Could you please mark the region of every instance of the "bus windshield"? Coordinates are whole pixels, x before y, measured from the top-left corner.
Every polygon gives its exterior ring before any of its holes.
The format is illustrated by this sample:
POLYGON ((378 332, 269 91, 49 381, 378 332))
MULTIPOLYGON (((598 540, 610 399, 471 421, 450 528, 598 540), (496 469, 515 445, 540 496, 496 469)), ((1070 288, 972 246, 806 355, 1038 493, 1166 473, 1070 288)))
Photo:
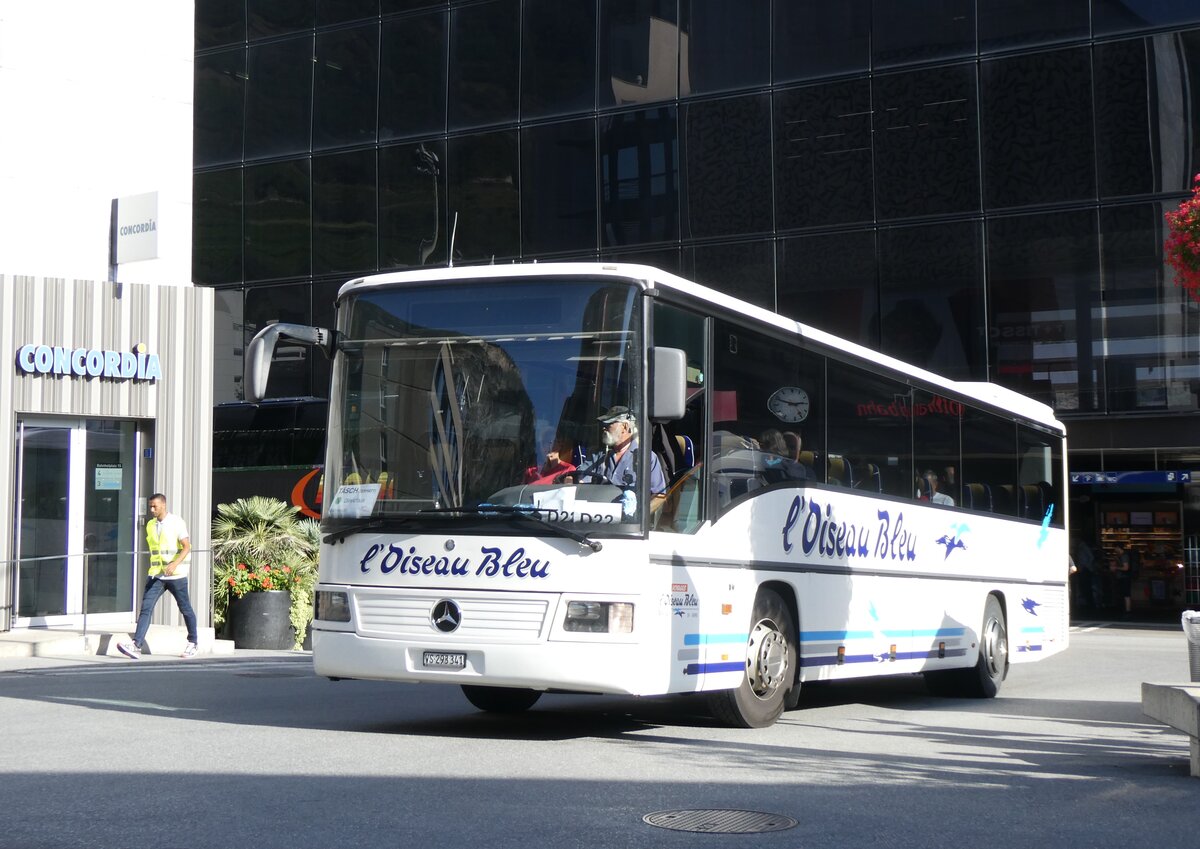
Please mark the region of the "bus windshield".
POLYGON ((637 482, 643 461, 636 436, 643 418, 641 298, 631 283, 546 277, 534 280, 435 284, 351 293, 343 312, 334 397, 341 400, 331 412, 329 467, 324 525, 329 531, 395 519, 408 528, 428 530, 451 523, 515 525, 515 531, 529 533, 529 520, 582 531, 640 532, 646 498, 637 482), (616 417, 628 425, 628 454, 617 481, 602 445, 607 419, 616 417))

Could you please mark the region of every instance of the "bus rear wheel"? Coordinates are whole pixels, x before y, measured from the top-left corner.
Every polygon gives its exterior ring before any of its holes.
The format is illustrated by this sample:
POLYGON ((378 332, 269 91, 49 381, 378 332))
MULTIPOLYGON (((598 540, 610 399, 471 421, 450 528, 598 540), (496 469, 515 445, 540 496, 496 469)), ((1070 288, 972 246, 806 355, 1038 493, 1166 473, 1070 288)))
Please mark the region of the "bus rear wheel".
POLYGON ((966 669, 944 670, 925 673, 926 683, 931 692, 941 696, 965 698, 992 698, 997 695, 1009 669, 1009 651, 1006 622, 1002 606, 996 596, 989 594, 985 607, 983 622, 979 638, 979 655, 975 666, 966 669))
POLYGON ((495 713, 520 713, 530 708, 540 699, 541 691, 524 688, 493 687, 469 685, 460 685, 463 693, 469 702, 479 710, 495 713))
POLYGON ((716 718, 730 726, 749 728, 765 727, 774 723, 784 710, 786 699, 795 679, 797 656, 795 629, 790 611, 779 594, 771 590, 761 590, 756 598, 747 648, 746 667, 742 682, 736 689, 713 692, 709 698, 710 709, 716 718))

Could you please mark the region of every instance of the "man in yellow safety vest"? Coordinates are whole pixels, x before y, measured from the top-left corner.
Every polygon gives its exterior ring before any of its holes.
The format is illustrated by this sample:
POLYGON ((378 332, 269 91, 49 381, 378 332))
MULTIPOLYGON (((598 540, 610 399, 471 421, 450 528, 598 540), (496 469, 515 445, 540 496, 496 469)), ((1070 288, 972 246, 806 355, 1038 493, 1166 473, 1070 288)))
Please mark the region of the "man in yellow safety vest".
POLYGON ((187 659, 197 654, 197 619, 188 594, 188 576, 191 546, 186 524, 178 515, 168 512, 165 496, 159 492, 150 497, 148 505, 151 517, 146 526, 150 564, 139 617, 135 633, 131 642, 119 642, 117 648, 123 654, 132 659, 141 659, 143 641, 148 631, 154 607, 165 590, 173 596, 185 621, 188 642, 181 656, 187 659))

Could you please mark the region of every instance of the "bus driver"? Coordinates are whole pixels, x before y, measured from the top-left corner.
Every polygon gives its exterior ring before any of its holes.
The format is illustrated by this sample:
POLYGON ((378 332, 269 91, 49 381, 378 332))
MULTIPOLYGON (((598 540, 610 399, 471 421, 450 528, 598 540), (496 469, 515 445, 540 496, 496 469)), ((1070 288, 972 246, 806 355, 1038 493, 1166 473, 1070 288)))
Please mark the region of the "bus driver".
MULTIPOLYGON (((635 417, 627 406, 613 406, 597 419, 603 428, 601 437, 605 450, 600 454, 593 456, 581 471, 579 480, 583 483, 611 483, 623 488, 633 488, 636 484, 638 457, 638 443, 635 417)), ((666 483, 659 458, 651 452, 650 459, 650 493, 658 496, 666 491, 666 483)))

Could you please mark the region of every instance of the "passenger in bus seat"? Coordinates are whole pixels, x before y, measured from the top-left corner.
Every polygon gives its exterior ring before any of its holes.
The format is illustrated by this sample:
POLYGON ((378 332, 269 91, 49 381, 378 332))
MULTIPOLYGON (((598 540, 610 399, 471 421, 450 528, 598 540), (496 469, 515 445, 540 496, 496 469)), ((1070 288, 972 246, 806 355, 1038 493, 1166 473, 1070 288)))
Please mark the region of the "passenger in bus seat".
POLYGON ((555 477, 575 471, 577 467, 571 460, 574 448, 570 439, 560 437, 554 441, 547 453, 545 461, 541 467, 533 466, 526 469, 524 483, 529 484, 545 484, 552 483, 555 477))
POLYGON ((764 431, 759 440, 759 448, 764 455, 761 459, 762 473, 766 483, 774 483, 786 480, 807 480, 809 476, 804 466, 792 457, 784 436, 779 430, 773 428, 764 431))
POLYGON ((929 503, 947 506, 955 506, 955 502, 953 498, 939 490, 940 484, 940 477, 931 469, 927 469, 924 473, 923 477, 927 486, 928 496, 929 503))

